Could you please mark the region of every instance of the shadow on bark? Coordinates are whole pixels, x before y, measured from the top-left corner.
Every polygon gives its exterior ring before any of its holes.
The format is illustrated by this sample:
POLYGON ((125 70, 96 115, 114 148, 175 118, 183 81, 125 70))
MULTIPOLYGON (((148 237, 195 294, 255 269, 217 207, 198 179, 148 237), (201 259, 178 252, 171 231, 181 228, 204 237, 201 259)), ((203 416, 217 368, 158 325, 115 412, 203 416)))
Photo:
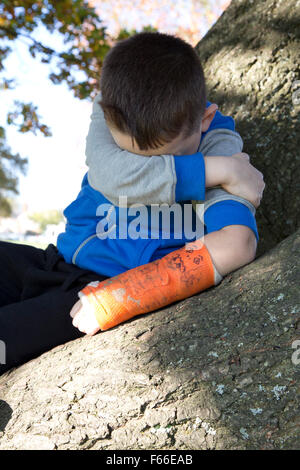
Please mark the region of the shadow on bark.
POLYGON ((7 424, 11 418, 12 414, 12 410, 10 406, 5 401, 1 400, 0 401, 0 432, 2 432, 4 431, 7 424))

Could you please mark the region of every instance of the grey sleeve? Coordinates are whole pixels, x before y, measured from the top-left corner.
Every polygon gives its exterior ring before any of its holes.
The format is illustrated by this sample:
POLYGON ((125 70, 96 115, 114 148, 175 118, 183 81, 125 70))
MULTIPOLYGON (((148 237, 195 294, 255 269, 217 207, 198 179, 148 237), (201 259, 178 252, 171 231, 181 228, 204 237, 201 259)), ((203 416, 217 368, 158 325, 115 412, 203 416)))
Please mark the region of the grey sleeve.
POLYGON ((101 97, 101 92, 94 100, 90 126, 86 142, 86 164, 88 168, 88 180, 93 189, 100 191, 113 205, 119 206, 119 196, 127 196, 127 204, 139 203, 147 205, 151 201, 158 204, 167 203, 171 205, 175 202, 175 189, 177 180, 173 155, 164 155, 145 157, 121 149, 115 142, 107 126, 102 109, 98 102, 101 97))
MULTIPOLYGON (((243 141, 238 133, 227 129, 216 129, 207 133, 201 143, 199 150, 206 156, 230 156, 235 153, 241 152, 243 147, 243 141)), ((235 200, 244 204, 249 208, 253 215, 255 215, 256 210, 250 201, 238 196, 232 194, 220 187, 215 187, 211 188, 206 188, 205 201, 201 209, 197 212, 203 222, 204 222, 203 217, 204 213, 209 207, 217 202, 225 200, 235 200)))

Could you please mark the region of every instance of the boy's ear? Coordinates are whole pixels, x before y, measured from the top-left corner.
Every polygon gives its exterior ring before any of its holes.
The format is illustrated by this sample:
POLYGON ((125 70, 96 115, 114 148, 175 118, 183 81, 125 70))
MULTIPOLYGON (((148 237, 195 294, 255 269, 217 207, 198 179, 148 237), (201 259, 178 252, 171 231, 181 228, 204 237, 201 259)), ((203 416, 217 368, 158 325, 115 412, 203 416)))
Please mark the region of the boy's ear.
POLYGON ((206 108, 202 119, 201 128, 202 132, 206 132, 208 129, 215 115, 218 108, 217 104, 212 103, 209 107, 206 108))

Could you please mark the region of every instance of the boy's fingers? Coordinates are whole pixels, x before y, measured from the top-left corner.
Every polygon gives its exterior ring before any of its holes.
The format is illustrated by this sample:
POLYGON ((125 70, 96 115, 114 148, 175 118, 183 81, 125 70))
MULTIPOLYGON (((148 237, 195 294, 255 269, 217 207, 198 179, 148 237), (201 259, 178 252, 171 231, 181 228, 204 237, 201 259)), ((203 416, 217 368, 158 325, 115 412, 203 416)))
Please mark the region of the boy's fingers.
POLYGON ((92 323, 87 324, 85 330, 86 334, 90 336, 92 336, 96 334, 96 333, 100 331, 100 328, 97 322, 96 326, 94 322, 90 322, 92 323))
POLYGON ((246 153, 242 152, 241 155, 242 156, 248 160, 249 162, 250 160, 250 156, 246 153))
POLYGON ((81 300, 78 300, 74 305, 70 312, 70 316, 73 318, 72 322, 73 326, 83 333, 85 333, 91 336, 97 333, 100 329, 99 325, 94 315, 91 316, 90 313, 84 310, 81 300))
POLYGON ((82 307, 82 303, 81 300, 78 300, 74 305, 72 308, 70 312, 70 315, 73 319, 74 317, 80 309, 82 307))
POLYGON ((81 310, 79 310, 75 315, 73 319, 72 323, 75 327, 79 328, 81 321, 82 323, 82 319, 84 316, 84 312, 81 310))
POLYGON ((78 318, 76 314, 75 317, 74 317, 72 322, 73 326, 77 328, 79 323, 79 316, 78 318))
POLYGON ((82 323, 83 324, 79 325, 83 327, 85 332, 89 335, 93 335, 97 332, 98 332, 100 328, 95 316, 93 315, 88 315, 83 318, 82 319, 82 323))
POLYGON ((73 326, 77 328, 81 332, 91 336, 97 333, 100 329, 100 328, 97 321, 92 318, 89 317, 84 310, 79 310, 75 315, 72 322, 73 326))
POLYGON ((92 336, 96 334, 99 330, 100 329, 98 326, 97 328, 89 329, 86 331, 87 335, 92 336))
POLYGON ((250 161, 250 156, 246 153, 244 152, 240 152, 232 155, 234 157, 243 158, 247 160, 249 163, 250 161))

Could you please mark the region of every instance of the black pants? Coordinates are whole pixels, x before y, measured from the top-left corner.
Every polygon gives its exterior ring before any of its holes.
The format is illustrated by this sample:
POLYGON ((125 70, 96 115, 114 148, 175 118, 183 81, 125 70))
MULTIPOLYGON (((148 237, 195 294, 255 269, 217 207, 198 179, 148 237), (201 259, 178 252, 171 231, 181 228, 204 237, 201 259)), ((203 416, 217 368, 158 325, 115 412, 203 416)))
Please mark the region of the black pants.
POLYGON ((94 272, 66 263, 54 244, 49 244, 45 250, 25 245, 0 241, 0 374, 33 358, 54 347, 83 336, 81 332, 72 325, 72 319, 69 314, 72 307, 78 299, 77 293, 89 282, 107 278, 94 272), (5 364, 2 356, 5 351, 5 364))

